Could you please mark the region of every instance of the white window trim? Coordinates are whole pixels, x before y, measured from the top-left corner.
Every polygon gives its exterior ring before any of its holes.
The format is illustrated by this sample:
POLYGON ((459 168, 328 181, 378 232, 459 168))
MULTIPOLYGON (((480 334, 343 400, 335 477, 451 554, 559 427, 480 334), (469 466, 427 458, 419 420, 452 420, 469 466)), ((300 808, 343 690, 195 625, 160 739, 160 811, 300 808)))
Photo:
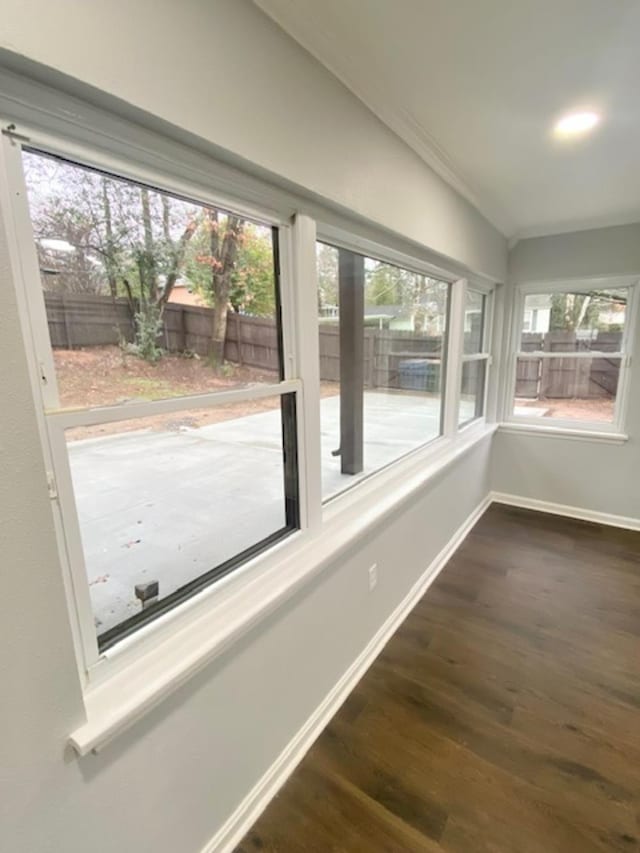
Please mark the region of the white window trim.
POLYGON ((488 420, 487 411, 489 400, 490 373, 493 362, 492 351, 493 341, 495 302, 495 290, 467 284, 467 290, 482 294, 486 300, 484 307, 485 311, 482 346, 481 352, 473 354, 462 354, 462 367, 466 362, 479 361, 485 361, 485 373, 483 393, 482 415, 471 418, 459 424, 458 429, 461 433, 477 422, 488 420))
MULTIPOLYGON (((358 479, 338 492, 325 497, 322 502, 324 518, 340 510, 342 500, 347 500, 353 489, 362 494, 363 485, 406 459, 411 458, 427 449, 436 451, 457 435, 469 429, 488 422, 487 405, 489 394, 489 367, 492 361, 490 349, 492 343, 495 284, 478 276, 459 278, 435 264, 395 250, 383 244, 363 238, 343 229, 319 222, 316 228, 316 240, 336 248, 342 248, 376 261, 396 266, 413 273, 438 280, 450 285, 447 316, 448 330, 446 345, 445 373, 442 391, 444 395, 444 405, 441 421, 441 433, 358 479), (487 351, 477 357, 487 360, 487 372, 484 390, 483 415, 458 425, 464 332, 464 311, 467 288, 480 293, 487 298, 487 313, 484 345, 487 351)), ((307 327, 307 332, 314 337, 316 363, 320 363, 316 328, 307 327)), ((313 315, 317 323, 317 302, 313 315)), ((317 406, 319 424, 319 396, 317 406)))
POLYGON ((433 263, 421 260, 415 257, 393 249, 388 246, 358 236, 341 228, 324 223, 317 223, 317 240, 336 248, 344 249, 377 261, 398 267, 422 276, 429 277, 451 284, 459 277, 433 263))
POLYGON ((333 504, 320 531, 295 534, 264 555, 221 580, 217 596, 205 607, 195 600, 189 619, 179 622, 174 617, 171 629, 155 635, 153 643, 140 643, 140 638, 130 638, 130 650, 116 647, 108 652, 110 676, 84 692, 87 721, 70 735, 70 743, 81 756, 99 750, 119 733, 125 730, 284 602, 361 537, 375 528, 384 517, 400 503, 411 498, 431 479, 494 432, 498 425, 483 425, 454 442, 449 441, 444 452, 427 452, 381 472, 375 485, 372 478, 363 483, 363 491, 350 490, 339 509, 333 504), (135 649, 135 656, 124 654, 135 649))
MULTIPOLYGON (((280 269, 284 380, 258 386, 160 400, 83 409, 61 409, 58 402, 58 390, 31 222, 22 163, 22 139, 14 140, 11 134, 3 134, 0 140, 0 162, 7 190, 7 218, 11 220, 16 252, 16 281, 32 347, 32 386, 38 412, 53 510, 65 583, 80 677, 85 688, 91 685, 106 656, 98 647, 79 523, 64 432, 66 428, 116 422, 191 408, 209 408, 230 403, 295 393, 300 408, 302 383, 290 378, 298 371, 294 345, 295 301, 290 280, 286 281, 288 270, 280 269)), ((187 189, 174 179, 147 172, 143 178, 151 186, 165 191, 171 183, 171 191, 188 198, 187 189)), ((54 146, 37 134, 28 138, 27 148, 60 152, 61 144, 54 146)), ((279 227, 280 254, 290 258, 290 224, 279 227)), ((101 154, 99 166, 119 176, 118 164, 111 163, 101 154)), ((90 166, 94 164, 92 152, 82 149, 80 162, 90 166)), ((307 525, 306 511, 308 503, 300 501, 300 528, 307 525)), ((303 468, 299 473, 299 492, 305 494, 305 473, 303 468)), ((200 195, 203 204, 217 205, 220 200, 200 195)), ((126 177, 140 181, 141 177, 130 169, 126 177)), ((266 222, 253 208, 250 217, 266 222)), ((304 435, 298 418, 298 440, 304 435)), ((158 616, 148 627, 155 625, 164 616, 158 616)), ((141 626, 134 634, 139 635, 147 626, 141 626)), ((178 610, 182 604, 177 604, 170 612, 178 610)))
MULTIPOLYGON (((171 158, 150 156, 149 165, 144 164, 145 151, 134 149, 129 161, 127 144, 117 138, 112 157, 108 149, 111 139, 94 149, 95 134, 87 129, 90 144, 79 143, 75 132, 58 136, 20 126, 17 131, 29 137, 28 147, 48 151, 189 198, 279 226, 282 239, 280 249, 285 381, 256 391, 257 396, 295 392, 298 400, 298 434, 301 529, 139 629, 93 660, 91 640, 96 643, 87 579, 74 577, 68 566, 66 541, 70 531, 68 518, 63 525, 52 483, 52 507, 87 720, 69 739, 81 755, 98 748, 127 727, 292 594, 402 501, 413 495, 435 475, 494 432, 498 425, 486 425, 486 418, 476 419, 459 431, 450 414, 458 409, 459 383, 449 384, 444 424, 448 424, 445 434, 377 471, 337 497, 323 516, 321 497, 318 355, 315 266, 316 221, 300 213, 289 227, 285 217, 210 190, 205 171, 193 170, 193 181, 171 170, 171 158)), ((46 470, 54 471, 54 458, 67 451, 58 446, 63 426, 117 419, 107 408, 85 412, 52 412, 57 394, 40 395, 42 368, 52 384, 56 380, 42 298, 25 285, 25 279, 40 283, 27 204, 15 205, 12 194, 25 192, 19 148, 13 146, 11 137, 3 136, 0 151, 0 202, 10 244, 10 263, 16 286, 46 470)), ((358 251, 451 283, 458 305, 467 282, 440 268, 358 237, 358 251)), ((453 373, 461 370, 463 317, 457 316, 458 333, 448 335, 447 370, 453 373)), ((214 402, 199 395, 144 406, 171 407, 214 402)), ((473 278, 473 288, 488 293, 493 288, 485 280, 473 278)), ((56 484, 72 495, 70 481, 56 484)))
POLYGON ((548 427, 537 424, 504 422, 499 425, 499 432, 507 434, 527 434, 542 437, 606 443, 619 445, 626 443, 629 439, 629 435, 624 433, 609 432, 559 427, 548 427))
POLYGON ((598 437, 620 443, 628 439, 625 429, 628 401, 633 338, 637 322, 640 285, 638 276, 613 276, 607 277, 567 279, 543 282, 530 282, 516 286, 513 301, 507 367, 505 374, 504 410, 501 425, 504 431, 515 431, 573 437, 585 436, 594 439, 598 437), (550 419, 540 424, 540 418, 517 415, 513 412, 517 365, 517 359, 523 355, 538 358, 621 358, 621 364, 612 423, 582 421, 574 419, 550 419), (522 352, 520 348, 525 297, 531 294, 549 294, 570 292, 576 289, 609 289, 629 287, 629 300, 620 351, 614 352, 589 351, 572 353, 551 353, 543 351, 522 352))

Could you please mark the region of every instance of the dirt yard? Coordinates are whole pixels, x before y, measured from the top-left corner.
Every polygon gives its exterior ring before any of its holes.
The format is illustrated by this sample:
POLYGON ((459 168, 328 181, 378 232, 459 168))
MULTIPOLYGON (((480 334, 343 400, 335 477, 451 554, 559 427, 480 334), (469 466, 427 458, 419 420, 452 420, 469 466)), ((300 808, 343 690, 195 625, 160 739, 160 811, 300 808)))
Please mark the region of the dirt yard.
MULTIPOLYGON (((148 401, 229 390, 260 384, 277 383, 278 377, 274 372, 227 363, 220 372, 216 372, 204 359, 186 357, 168 353, 153 365, 115 346, 101 346, 74 350, 53 350, 61 407, 66 408, 91 408, 131 402, 148 401)), ((264 399, 217 406, 205 409, 187 409, 167 414, 71 430, 67 432, 70 440, 120 433, 138 429, 171 430, 198 427, 269 410, 279 406, 279 397, 270 397, 264 399)), ((340 391, 336 383, 323 383, 322 396, 332 396, 340 391)))
POLYGON ((519 407, 545 410, 544 418, 575 420, 591 422, 612 423, 614 415, 614 400, 608 399, 596 398, 592 399, 550 399, 540 400, 516 399, 515 403, 519 407))
MULTIPOLYGON (((63 408, 87 408, 194 395, 277 382, 275 372, 227 363, 220 372, 214 371, 204 359, 188 358, 174 354, 166 354, 155 364, 151 364, 115 346, 102 346, 73 350, 53 350, 61 404, 63 408)), ((206 409, 187 409, 167 414, 71 430, 68 435, 69 440, 126 432, 137 429, 170 430, 198 427, 269 410, 279 406, 279 398, 275 396, 264 399, 211 407, 206 409)), ((544 418, 579 420, 612 423, 614 406, 613 400, 536 400, 520 399, 515 402, 520 407, 545 410, 544 418)), ((339 383, 323 382, 320 389, 323 397, 339 394, 339 383)))

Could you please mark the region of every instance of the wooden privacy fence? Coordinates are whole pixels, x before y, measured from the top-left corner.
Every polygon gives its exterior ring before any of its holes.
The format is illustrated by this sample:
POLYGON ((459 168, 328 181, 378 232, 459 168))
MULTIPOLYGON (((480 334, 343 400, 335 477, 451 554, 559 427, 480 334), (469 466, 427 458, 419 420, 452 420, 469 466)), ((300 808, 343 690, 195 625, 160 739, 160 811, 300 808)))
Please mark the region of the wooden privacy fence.
MULTIPOLYGON (((134 322, 127 300, 94 295, 45 293, 45 302, 52 345, 56 348, 72 348, 113 344, 134 340, 134 322)), ((404 331, 393 331, 365 328, 365 386, 372 387, 402 388, 401 366, 414 359, 423 359, 425 354, 433 353, 433 365, 439 365, 438 355, 443 339, 404 331)), ((247 316, 229 312, 224 356, 231 362, 268 370, 278 370, 278 338, 276 326, 272 319, 247 316)), ((213 312, 210 308, 170 303, 165 306, 163 327, 158 343, 169 352, 191 351, 203 356, 207 355, 211 338, 213 312)), ((320 375, 323 380, 337 382, 340 378, 339 332, 336 324, 320 326, 320 375)))
POLYGON ((132 341, 134 333, 133 319, 126 299, 113 300, 109 297, 101 297, 88 294, 62 294, 45 292, 45 303, 51 344, 55 348, 72 349, 76 347, 118 344, 120 340, 132 341))
MULTIPOLYGON (((133 342, 135 327, 128 300, 88 294, 62 294, 45 292, 45 304, 52 347, 68 349, 104 345, 117 345, 123 341, 133 342)), ((243 316, 230 312, 225 343, 225 356, 229 361, 269 370, 278 370, 278 343, 276 326, 273 319, 243 316)), ((204 357, 208 354, 211 335, 213 312, 210 308, 170 303, 165 306, 163 327, 158 343, 169 352, 192 351, 204 357)))
MULTIPOLYGON (((442 344, 442 336, 429 336, 407 331, 394 331, 365 328, 364 335, 364 386, 371 388, 405 388, 406 365, 413 361, 423 361, 433 364, 436 371, 440 370, 440 351, 442 344), (432 358, 426 361, 424 356, 430 354, 432 358)), ((319 341, 320 357, 320 376, 322 380, 339 382, 340 378, 340 355, 339 330, 337 324, 320 325, 319 341)))
POLYGON ((567 352, 567 357, 547 358, 523 356, 518 359, 516 373, 516 397, 535 399, 600 398, 615 397, 620 369, 620 359, 603 356, 572 358, 570 352, 584 352, 590 349, 604 353, 619 351, 621 346, 621 332, 602 332, 593 340, 586 342, 581 340, 572 332, 550 332, 545 334, 523 333, 521 348, 522 352, 567 352))
MULTIPOLYGON (((268 318, 252 317, 229 312, 225 344, 225 358, 231 362, 274 371, 279 368, 277 330, 274 321, 268 318)), ((164 328, 161 338, 161 345, 170 352, 191 351, 203 356, 208 354, 212 328, 214 309, 169 303, 165 308, 164 319, 164 328)))
MULTIPOLYGON (((367 388, 423 388, 434 390, 439 381, 442 338, 410 332, 365 328, 364 355, 364 381, 367 388), (425 385, 419 386, 427 374, 415 374, 416 384, 407 379, 407 369, 431 371, 425 385)), ((51 342, 54 349, 116 344, 134 339, 134 322, 127 300, 95 295, 44 293, 51 342)), ((576 359, 568 355, 561 358, 520 357, 517 364, 516 396, 527 398, 609 398, 615 395, 620 367, 619 359, 602 357, 576 359)), ((229 312, 224 356, 231 362, 274 371, 278 369, 278 337, 273 319, 245 316, 229 312)), ((164 326, 158 343, 170 352, 190 351, 206 357, 209 349, 213 312, 211 308, 169 303, 165 308, 164 326)), ((322 380, 339 382, 340 377, 340 352, 338 324, 320 325, 320 375, 322 380)), ((523 334, 522 352, 584 351, 586 344, 578 339, 574 333, 552 332, 544 334, 523 334)), ((601 333, 587 345, 604 353, 620 351, 621 332, 601 333)))

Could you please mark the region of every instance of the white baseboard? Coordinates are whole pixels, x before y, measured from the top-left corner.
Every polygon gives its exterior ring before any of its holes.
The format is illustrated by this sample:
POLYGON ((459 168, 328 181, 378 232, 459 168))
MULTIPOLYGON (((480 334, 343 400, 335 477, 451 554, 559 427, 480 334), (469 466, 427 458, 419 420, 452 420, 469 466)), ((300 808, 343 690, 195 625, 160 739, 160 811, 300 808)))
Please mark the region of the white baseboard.
POLYGON ((520 496, 498 492, 490 492, 491 503, 498 503, 577 519, 636 531, 640 530, 640 519, 622 516, 566 505, 520 496))
POLYGON ((490 492, 458 529, 363 650, 275 761, 208 844, 203 848, 202 853, 229 853, 234 849, 287 780, 370 666, 446 564, 483 513, 493 502, 634 530, 640 530, 640 520, 498 492, 490 492))
POLYGON ((228 853, 235 848, 292 773, 386 644, 420 599, 492 501, 490 493, 476 508, 459 528, 407 594, 403 600, 383 624, 361 653, 263 776, 207 845, 203 848, 202 853, 228 853))

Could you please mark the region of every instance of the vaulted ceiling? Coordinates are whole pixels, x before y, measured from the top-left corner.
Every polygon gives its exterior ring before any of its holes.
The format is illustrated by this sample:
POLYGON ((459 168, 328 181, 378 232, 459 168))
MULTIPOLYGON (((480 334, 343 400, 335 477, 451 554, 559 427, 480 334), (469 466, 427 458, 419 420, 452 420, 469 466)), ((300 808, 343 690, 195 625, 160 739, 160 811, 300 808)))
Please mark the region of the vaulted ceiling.
POLYGON ((640 2, 636 0, 255 0, 256 4, 332 72, 437 171, 470 200, 509 237, 517 237, 640 221, 640 2), (557 140, 551 130, 561 115, 578 109, 596 110, 603 118, 594 132, 582 138, 557 140))

